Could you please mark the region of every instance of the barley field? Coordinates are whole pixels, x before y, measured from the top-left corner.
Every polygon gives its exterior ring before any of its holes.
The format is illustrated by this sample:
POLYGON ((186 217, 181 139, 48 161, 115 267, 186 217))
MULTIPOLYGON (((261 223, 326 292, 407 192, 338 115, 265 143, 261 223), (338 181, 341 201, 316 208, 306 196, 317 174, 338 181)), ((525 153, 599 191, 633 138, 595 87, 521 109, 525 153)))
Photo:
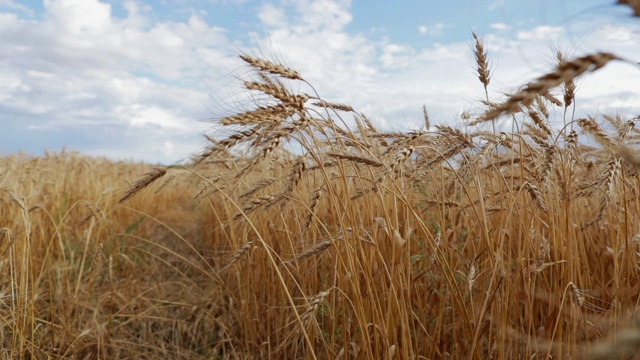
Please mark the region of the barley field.
POLYGON ((576 117, 575 80, 623 59, 604 51, 570 59, 559 51, 549 71, 508 96, 492 93, 490 69, 482 37, 472 36, 478 79, 486 94, 477 113, 466 113, 464 128, 432 123, 425 109, 423 131, 397 132, 377 127, 368 117, 347 105, 324 101, 296 70, 266 59, 240 55, 253 75, 242 83, 256 107, 218 120, 224 130, 208 135, 209 146, 187 165, 163 166, 109 161, 66 151, 35 157, 19 154, 0 158, 0 346, 2 359, 601 359, 633 358, 640 349, 640 186, 639 116, 610 114, 576 117))

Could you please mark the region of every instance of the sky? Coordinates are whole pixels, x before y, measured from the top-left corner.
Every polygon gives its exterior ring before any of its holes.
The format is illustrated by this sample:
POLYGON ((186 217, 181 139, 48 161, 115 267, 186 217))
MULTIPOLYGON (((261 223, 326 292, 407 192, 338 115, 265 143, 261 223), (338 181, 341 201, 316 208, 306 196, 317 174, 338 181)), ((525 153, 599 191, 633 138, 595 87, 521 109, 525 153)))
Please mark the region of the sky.
MULTIPOLYGON (((490 97, 495 101, 553 68, 557 49, 570 58, 598 51, 610 51, 630 61, 609 64, 603 69, 578 79, 577 110, 592 114, 620 113, 625 119, 640 115, 640 66, 631 64, 640 61, 640 19, 630 17, 630 10, 612 0, 452 0, 448 1, 318 0, 0 0, 0 156, 22 152, 34 155, 65 149, 113 159, 169 164, 187 161, 207 144, 202 134, 215 135, 219 129, 214 120, 252 107, 250 95, 243 91, 239 80, 249 72, 237 55, 242 54, 264 57, 297 70, 325 100, 348 104, 371 117, 379 127, 401 131, 417 129, 423 125, 422 105, 428 109, 432 123, 464 126, 461 113, 478 111, 485 92, 475 73, 472 31, 484 38, 491 65, 490 97)), ((310 93, 308 86, 297 84, 294 89, 310 93)))

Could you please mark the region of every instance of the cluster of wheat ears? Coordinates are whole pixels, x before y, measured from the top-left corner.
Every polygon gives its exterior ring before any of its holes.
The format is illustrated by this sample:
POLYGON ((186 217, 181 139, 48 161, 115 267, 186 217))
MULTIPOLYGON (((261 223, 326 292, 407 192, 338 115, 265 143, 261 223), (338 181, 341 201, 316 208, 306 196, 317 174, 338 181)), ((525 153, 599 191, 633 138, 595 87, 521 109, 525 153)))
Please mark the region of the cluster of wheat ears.
MULTIPOLYGON (((568 59, 558 52, 556 67, 500 101, 491 100, 491 72, 483 39, 473 34, 478 77, 486 92, 482 113, 469 115, 464 129, 432 124, 425 109, 423 131, 399 132, 381 130, 366 116, 345 105, 322 100, 299 73, 280 64, 249 56, 240 57, 255 73, 243 86, 256 100, 254 109, 218 120, 227 129, 207 138, 210 146, 188 165, 159 167, 111 162, 65 153, 36 158, 19 155, 2 158, 0 210, 0 358, 180 358, 439 359, 443 358, 504 359, 616 358, 633 356, 640 348, 640 326, 635 315, 640 296, 640 157, 634 147, 640 137, 635 125, 640 118, 606 114, 576 118, 575 78, 623 59, 606 52, 568 59), (111 185, 124 179, 133 180, 124 195, 111 185), (511 119, 508 132, 496 120, 511 119), (146 176, 137 177, 142 167, 149 167, 146 176), (308 93, 295 93, 292 88, 308 88, 308 93)), ((637 10, 638 2, 623 1, 637 10)))

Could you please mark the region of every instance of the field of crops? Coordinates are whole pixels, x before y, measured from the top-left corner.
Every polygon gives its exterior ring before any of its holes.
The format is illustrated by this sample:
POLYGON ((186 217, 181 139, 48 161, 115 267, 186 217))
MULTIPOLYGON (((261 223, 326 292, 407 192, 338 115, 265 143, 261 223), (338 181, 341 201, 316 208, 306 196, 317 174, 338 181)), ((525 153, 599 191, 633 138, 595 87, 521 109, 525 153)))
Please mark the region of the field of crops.
POLYGON ((2 359, 123 358, 154 359, 505 359, 616 358, 633 354, 640 348, 640 319, 635 315, 640 299, 640 164, 638 115, 609 114, 575 117, 575 79, 622 60, 607 52, 569 59, 558 52, 555 68, 506 97, 492 93, 490 68, 482 39, 473 34, 479 84, 487 93, 480 112, 464 114, 464 128, 432 123, 425 109, 423 130, 406 132, 382 129, 357 110, 321 99, 297 71, 265 59, 240 56, 254 74, 243 83, 256 108, 220 119, 223 130, 209 135, 210 146, 188 165, 164 166, 114 162, 65 152, 39 157, 15 155, 0 158, 0 346, 2 359))

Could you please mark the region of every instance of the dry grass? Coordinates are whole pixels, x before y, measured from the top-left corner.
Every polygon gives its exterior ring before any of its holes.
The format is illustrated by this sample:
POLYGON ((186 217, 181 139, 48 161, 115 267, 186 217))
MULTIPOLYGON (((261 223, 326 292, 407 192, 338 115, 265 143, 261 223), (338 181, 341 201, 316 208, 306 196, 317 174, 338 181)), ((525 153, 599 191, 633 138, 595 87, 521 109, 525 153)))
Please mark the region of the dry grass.
POLYGON ((20 155, 1 158, 0 289, 0 345, 3 359, 51 358, 318 359, 510 359, 613 358, 632 355, 640 345, 635 315, 640 299, 640 210, 636 120, 614 116, 572 118, 566 108, 576 105, 574 78, 604 66, 617 56, 601 52, 571 60, 558 53, 558 66, 501 103, 490 99, 488 54, 482 40, 474 34, 477 69, 488 109, 470 123, 478 124, 509 114, 519 132, 489 132, 470 126, 467 131, 434 124, 424 109, 426 131, 384 132, 349 106, 291 91, 306 84, 299 73, 280 64, 245 56, 241 57, 257 76, 244 83, 248 92, 261 94, 255 109, 219 120, 229 130, 226 137, 209 136, 210 146, 187 167, 154 167, 87 158, 71 153, 51 154, 41 159, 20 155), (301 149, 292 153, 285 144, 295 144, 301 149), (562 124, 576 124, 580 133, 562 124))
POLYGON ((194 250, 202 246, 203 237, 198 235, 201 227, 193 215, 186 186, 175 183, 164 184, 165 189, 157 195, 141 189, 166 170, 152 170, 143 182, 134 182, 149 166, 138 164, 115 163, 102 159, 92 159, 73 153, 60 153, 37 158, 20 155, 4 157, 0 160, 1 178, 2 239, 0 243, 0 346, 2 359, 51 358, 192 358, 217 352, 224 334, 218 315, 224 314, 227 301, 207 261, 194 250), (117 204, 129 181, 141 197, 129 199, 126 207, 117 204))

